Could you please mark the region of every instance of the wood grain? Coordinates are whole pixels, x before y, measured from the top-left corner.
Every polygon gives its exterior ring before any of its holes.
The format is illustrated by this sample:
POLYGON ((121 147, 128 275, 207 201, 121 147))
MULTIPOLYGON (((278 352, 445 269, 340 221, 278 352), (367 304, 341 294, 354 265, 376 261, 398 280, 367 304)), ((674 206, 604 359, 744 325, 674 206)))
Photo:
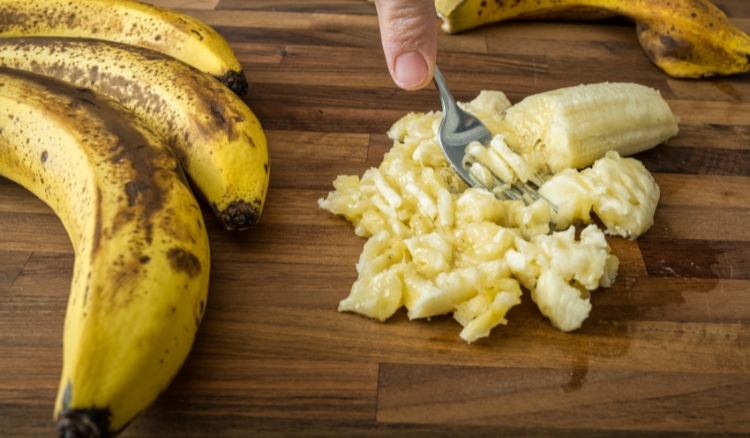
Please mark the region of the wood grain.
MULTIPOLYGON (((636 242, 610 236, 607 240, 622 264, 614 286, 592 293, 593 312, 580 330, 566 334, 553 329, 528 296, 508 314, 508 326, 496 328, 491 336, 470 345, 459 339, 460 326, 448 316, 410 322, 402 309, 385 324, 335 311, 339 301, 348 295, 364 240, 354 235, 349 223, 318 208, 317 200, 328 193, 337 174, 360 174, 379 163, 392 144, 385 133, 405 113, 439 110, 439 101, 432 87, 416 92, 399 91, 392 83, 383 57, 375 7, 364 0, 153 0, 157 4, 177 8, 214 26, 233 46, 251 83, 246 101, 266 129, 272 158, 271 185, 261 221, 250 233, 224 233, 206 205, 202 205, 211 241, 212 269, 207 311, 191 354, 177 378, 161 398, 123 433, 122 437, 244 437, 249 436, 470 437, 738 437, 750 435, 750 79, 750 75, 694 80, 670 79, 650 62, 638 44, 633 24, 619 18, 593 23, 553 22, 508 22, 452 36, 440 32, 438 61, 458 100, 470 100, 484 89, 503 90, 514 103, 528 95, 560 87, 604 81, 638 82, 658 89, 681 119, 679 135, 666 144, 636 156, 653 174, 662 192, 653 228, 636 242)), ((0 177, 0 428, 6 436, 40 437, 53 435, 52 409, 61 367, 62 328, 75 255, 64 228, 49 208, 20 186, 0 177)), ((750 3, 744 0, 714 1, 743 30, 750 33, 750 3)))

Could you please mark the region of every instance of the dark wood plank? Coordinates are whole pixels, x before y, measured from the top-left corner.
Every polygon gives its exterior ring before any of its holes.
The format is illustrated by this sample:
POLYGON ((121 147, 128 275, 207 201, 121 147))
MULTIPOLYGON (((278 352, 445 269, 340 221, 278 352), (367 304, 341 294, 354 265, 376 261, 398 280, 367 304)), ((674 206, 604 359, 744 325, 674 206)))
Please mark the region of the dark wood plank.
POLYGON ((198 413, 209 411, 220 412, 226 415, 240 415, 250 417, 277 417, 293 419, 353 421, 371 421, 375 414, 378 379, 378 364, 316 361, 286 361, 262 360, 243 362, 235 362, 221 356, 189 361, 164 396, 160 410, 165 413, 193 412, 198 413))
POLYGON ((635 158, 639 159, 650 171, 664 173, 697 174, 744 176, 750 176, 750 150, 742 149, 724 149, 698 146, 687 151, 685 147, 674 147, 667 145, 662 145, 636 155, 635 158))
MULTIPOLYGON (((239 361, 270 359, 295 361, 299 360, 454 365, 493 367, 550 368, 569 368, 572 356, 588 356, 591 369, 697 373, 748 374, 747 346, 750 341, 750 330, 747 325, 734 321, 726 323, 670 321, 668 317, 660 320, 614 320, 592 319, 575 333, 564 333, 552 327, 542 315, 533 311, 533 304, 527 296, 525 305, 508 313, 508 326, 495 329, 490 337, 468 344, 457 337, 462 327, 450 317, 434 317, 430 320, 409 320, 401 310, 384 324, 355 315, 338 313, 332 305, 330 309, 311 309, 296 307, 270 307, 250 306, 238 301, 213 313, 209 299, 210 322, 201 327, 202 338, 194 347, 195 355, 228 356, 239 361)), ((345 297, 349 290, 341 290, 341 296, 345 297)))
POLYGON ((13 251, 0 250, 0 298, 7 293, 17 279, 21 271, 31 255, 31 252, 13 251))
MULTIPOLYGON (((724 124, 742 126, 750 125, 750 119, 747 115, 747 112, 750 107, 750 103, 733 101, 729 102, 720 102, 709 100, 703 101, 701 105, 696 105, 695 100, 671 99, 665 96, 673 112, 680 117, 680 122, 690 124, 699 123, 719 125, 724 124)), ((747 75, 744 75, 742 80, 747 81, 747 75)))
POLYGON ((0 247, 10 250, 19 251, 70 252, 73 250, 70 240, 60 220, 48 209, 48 213, 20 213, 0 211, 0 247))
POLYGON ((387 364, 381 365, 378 413, 378 422, 395 422, 434 423, 436 418, 447 423, 505 426, 512 423, 515 427, 575 429, 624 429, 634 431, 681 430, 695 432, 749 433, 750 425, 743 414, 750 406, 746 393, 750 388, 750 375, 703 374, 699 380, 693 374, 618 372, 588 370, 587 358, 574 358, 568 370, 497 368, 476 368, 456 366, 418 366, 387 364))
POLYGON ((746 263, 750 258, 750 242, 732 241, 712 241, 662 238, 643 235, 638 242, 650 276, 665 277, 710 278, 735 279, 750 279, 750 266, 746 263))
POLYGON ((719 211, 710 207, 672 207, 667 205, 658 208, 655 221, 657 225, 648 231, 648 236, 654 238, 674 238, 721 241, 750 241, 750 230, 737 224, 747 223, 750 218, 750 209, 723 209, 719 211))
MULTIPOLYGON (((589 429, 572 429, 524 428, 507 425, 501 426, 483 426, 443 423, 437 425, 429 424, 365 422, 353 422, 289 420, 276 418, 248 418, 235 415, 217 417, 204 414, 195 414, 186 419, 177 414, 166 415, 157 419, 149 411, 141 422, 150 421, 151 428, 142 428, 137 425, 131 426, 136 432, 131 435, 129 431, 122 435, 128 437, 154 430, 164 430, 160 436, 169 437, 201 437, 200 431, 209 430, 213 434, 224 437, 244 437, 248 435, 268 437, 285 437, 291 435, 334 438, 344 436, 354 436, 366 438, 398 436, 408 438, 459 437, 495 438, 500 437, 543 438, 550 436, 572 438, 584 436, 595 438, 621 438, 635 435, 646 438, 680 438, 685 436, 685 432, 618 430, 605 432, 589 429)), ((739 433, 708 432, 690 435, 707 438, 742 437, 746 435, 739 433)))
POLYGON ((667 144, 672 147, 714 148, 743 150, 750 141, 750 125, 714 124, 702 124, 698 125, 680 122, 679 127, 679 134, 674 138, 669 140, 667 144))
POLYGON ((750 17, 750 5, 746 2, 739 1, 733 0, 713 0, 712 3, 714 4, 723 12, 729 17, 732 18, 741 17, 746 18, 750 17))
POLYGON ((296 131, 273 131, 267 130, 266 133, 270 155, 281 157, 284 161, 291 160, 331 160, 364 161, 367 157, 370 139, 369 134, 327 133, 296 131))
POLYGON ((747 101, 750 96, 750 84, 742 80, 742 75, 737 76, 721 77, 712 78, 702 81, 697 81, 686 79, 669 79, 668 84, 675 96, 681 99, 693 99, 697 101, 732 101, 736 102, 743 101, 747 101))
MULTIPOLYGON (((748 324, 750 317, 745 310, 750 305, 750 298, 747 293, 750 283, 746 280, 730 280, 710 278, 703 279, 693 278, 659 277, 625 277, 621 276, 612 288, 595 294, 592 298, 593 309, 590 320, 633 320, 697 322, 711 322, 731 324, 748 324)), ((747 350, 740 348, 737 353, 743 354, 747 350)))
POLYGON ((660 205, 699 207, 725 207, 730 213, 736 209, 743 209, 750 208, 750 194, 746 189, 748 182, 748 177, 705 175, 698 177, 693 175, 654 173, 654 178, 660 188, 660 205))
POLYGON ((239 0, 221 0, 215 9, 242 10, 277 11, 294 12, 321 13, 352 14, 374 15, 376 13, 374 5, 361 0, 329 0, 316 2, 312 2, 304 0, 262 0, 251 2, 239 0))

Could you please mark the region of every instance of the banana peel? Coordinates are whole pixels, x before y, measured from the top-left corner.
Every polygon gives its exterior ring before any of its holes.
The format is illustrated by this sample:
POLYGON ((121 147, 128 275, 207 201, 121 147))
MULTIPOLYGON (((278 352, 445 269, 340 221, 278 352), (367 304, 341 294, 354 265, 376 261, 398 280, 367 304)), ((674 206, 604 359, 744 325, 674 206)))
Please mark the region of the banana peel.
POLYGON ((445 32, 453 34, 491 23, 510 20, 554 19, 569 20, 591 20, 622 16, 635 20, 639 42, 651 60, 669 76, 677 78, 695 78, 738 74, 750 71, 750 37, 735 26, 721 10, 707 0, 436 0, 437 15, 444 21, 442 27, 445 32))

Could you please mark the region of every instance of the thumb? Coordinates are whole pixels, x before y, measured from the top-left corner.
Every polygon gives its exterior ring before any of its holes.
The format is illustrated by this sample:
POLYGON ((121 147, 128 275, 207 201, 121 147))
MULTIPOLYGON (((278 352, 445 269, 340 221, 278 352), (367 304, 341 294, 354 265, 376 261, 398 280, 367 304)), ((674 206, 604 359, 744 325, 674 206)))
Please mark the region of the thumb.
POLYGON ((375 0, 378 16, 383 47, 388 67, 394 81, 399 87, 409 90, 421 89, 431 81, 436 58, 437 46, 437 39, 436 12, 434 0, 375 0))

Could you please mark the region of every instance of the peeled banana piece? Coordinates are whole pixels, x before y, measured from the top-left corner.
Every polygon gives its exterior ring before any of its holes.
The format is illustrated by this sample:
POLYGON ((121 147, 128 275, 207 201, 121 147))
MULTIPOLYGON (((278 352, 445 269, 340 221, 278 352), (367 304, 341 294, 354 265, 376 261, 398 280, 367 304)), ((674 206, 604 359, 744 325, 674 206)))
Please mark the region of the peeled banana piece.
POLYGON ((183 61, 215 77, 240 96, 246 95, 248 85, 240 63, 226 40, 213 29, 195 18, 166 8, 130 0, 0 0, 0 37, 44 36, 86 37, 114 41, 144 47, 167 54, 183 61))
POLYGON ((24 186, 49 205, 60 218, 70 236, 75 252, 75 264, 64 326, 62 375, 54 411, 60 437, 112 437, 146 408, 167 388, 189 353, 205 309, 210 265, 208 237, 199 207, 168 145, 130 112, 113 100, 49 77, 0 67, 0 174, 24 186))
MULTIPOLYGON (((592 208, 606 228, 606 233, 634 239, 646 232, 652 225, 660 194, 659 188, 646 168, 637 159, 621 157, 654 147, 678 133, 678 120, 657 90, 633 83, 601 83, 564 88, 530 96, 513 106, 501 106, 504 110, 496 117, 489 117, 484 120, 494 136, 488 147, 476 142, 467 147, 464 162, 471 163, 470 172, 478 184, 488 189, 502 200, 509 199, 506 191, 510 185, 517 186, 519 181, 531 180, 543 202, 530 194, 524 200, 530 209, 522 212, 536 217, 535 223, 520 227, 521 235, 544 235, 550 227, 561 231, 576 223, 590 224, 592 208)), ((493 102, 505 102, 505 96, 485 92, 465 107, 469 109, 485 107, 493 102)))
POLYGON ((750 37, 739 29, 715 6, 707 0, 512 0, 495 1, 474 0, 435 0, 438 14, 443 20, 443 28, 446 32, 455 33, 490 23, 514 19, 595 19, 620 15, 636 20, 639 42, 652 61, 670 76, 681 78, 694 78, 716 75, 731 75, 750 71, 750 37))
POLYGON ((634 83, 601 83, 563 88, 530 96, 506 110, 504 120, 497 125, 507 145, 537 172, 543 174, 554 174, 569 168, 582 168, 590 165, 610 151, 615 151, 624 156, 631 155, 654 147, 678 133, 678 119, 657 90, 634 83))
POLYGON ((239 97, 207 75, 178 60, 151 50, 119 43, 92 39, 52 37, 24 37, 18 38, 0 38, 0 65, 55 77, 113 98, 145 120, 155 131, 167 139, 200 196, 207 200, 226 230, 239 230, 252 227, 260 216, 268 189, 270 164, 265 135, 257 118, 239 97))

